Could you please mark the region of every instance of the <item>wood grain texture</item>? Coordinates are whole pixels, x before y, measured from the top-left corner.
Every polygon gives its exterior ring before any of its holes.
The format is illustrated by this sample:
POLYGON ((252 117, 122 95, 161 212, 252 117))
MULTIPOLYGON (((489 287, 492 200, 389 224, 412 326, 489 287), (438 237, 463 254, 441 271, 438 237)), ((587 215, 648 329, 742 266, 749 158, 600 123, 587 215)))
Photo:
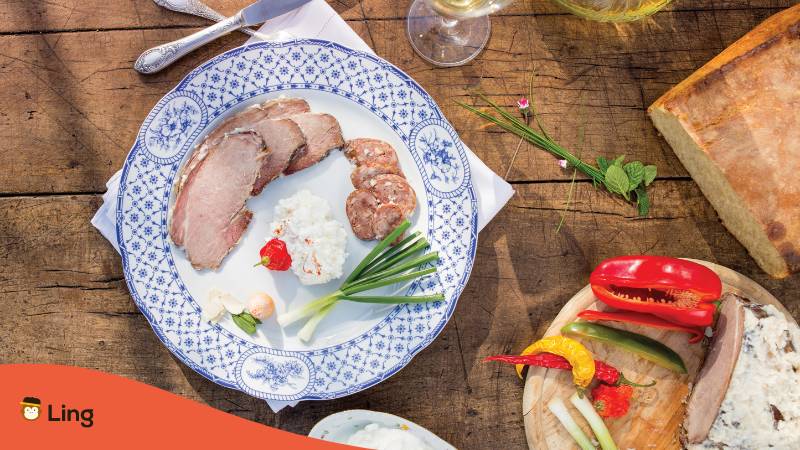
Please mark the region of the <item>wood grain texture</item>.
MULTIPOLYGON (((572 203, 565 205, 572 173, 560 171, 551 156, 523 145, 508 175, 518 193, 480 235, 474 271, 452 319, 437 340, 397 375, 370 390, 332 402, 309 403, 273 414, 262 401, 214 385, 176 361, 158 340, 129 297, 115 250, 89 225, 108 177, 119 168, 149 108, 192 68, 212 56, 242 43, 246 37, 234 34, 196 52, 162 73, 145 78, 130 68, 142 49, 191 33, 202 21, 156 8, 150 0, 14 0, 0 4, 0 242, 0 363, 32 362, 80 365, 130 377, 205 403, 240 416, 303 434, 323 416, 346 409, 363 408, 393 413, 414 420, 462 449, 527 448, 520 408, 523 387, 510 368, 480 362, 490 354, 516 352, 541 335, 567 300, 587 282, 591 268, 607 257, 631 253, 667 254, 714 261, 750 276, 785 303, 795 317, 800 316, 800 276, 777 282, 764 275, 730 234, 645 116, 644 107, 765 17, 795 2, 787 0, 680 0, 645 22, 617 26, 590 24, 563 13, 545 1, 521 0, 494 20, 489 49, 470 65, 449 69, 432 68, 415 56, 403 35, 406 3, 386 0, 330 0, 331 4, 379 54, 411 74, 431 93, 465 141, 494 171, 506 174, 519 140, 488 128, 453 104, 479 89, 508 106, 527 91, 532 66, 536 66, 536 100, 549 132, 587 157, 618 152, 660 165, 661 177, 652 187, 652 217, 639 220, 631 207, 595 190, 586 180, 575 183, 572 203)), ((208 1, 230 12, 248 1, 208 1)))
MULTIPOLYGON (((697 376, 705 357, 706 345, 686 343, 690 335, 634 325, 616 323, 613 327, 643 334, 673 349, 683 360, 688 373, 679 374, 644 360, 628 351, 579 338, 597 359, 610 364, 621 371, 629 380, 643 384, 657 381, 654 387, 635 389, 629 413, 623 417, 605 421, 618 448, 647 448, 677 450, 681 448, 679 437, 690 385, 697 376)), ((557 450, 574 446, 574 440, 547 408, 548 402, 556 398, 563 399, 573 411, 573 417, 581 417, 566 401, 575 391, 570 372, 530 367, 526 377, 522 408, 529 448, 540 450, 557 450)), ((723 281, 723 293, 733 292, 761 304, 770 304, 789 314, 778 300, 755 282, 733 270, 709 262, 694 260, 715 271, 723 281)), ((544 336, 559 335, 562 327, 577 319, 577 314, 586 309, 605 311, 610 309, 599 302, 587 285, 571 298, 553 321, 544 336)), ((582 419, 585 432, 591 437, 592 431, 582 419)))

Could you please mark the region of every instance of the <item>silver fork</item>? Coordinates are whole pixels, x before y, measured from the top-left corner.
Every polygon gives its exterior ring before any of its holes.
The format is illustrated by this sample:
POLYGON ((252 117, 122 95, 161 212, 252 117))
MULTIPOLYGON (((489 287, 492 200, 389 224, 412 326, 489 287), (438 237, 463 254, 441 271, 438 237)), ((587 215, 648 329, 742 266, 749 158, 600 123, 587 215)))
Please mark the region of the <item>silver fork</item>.
MULTIPOLYGON (((207 5, 200 0, 152 0, 158 5, 167 9, 174 11, 192 15, 205 18, 215 22, 219 22, 228 18, 207 5)), ((238 30, 251 36, 256 35, 263 39, 264 36, 249 28, 242 28, 238 30)))

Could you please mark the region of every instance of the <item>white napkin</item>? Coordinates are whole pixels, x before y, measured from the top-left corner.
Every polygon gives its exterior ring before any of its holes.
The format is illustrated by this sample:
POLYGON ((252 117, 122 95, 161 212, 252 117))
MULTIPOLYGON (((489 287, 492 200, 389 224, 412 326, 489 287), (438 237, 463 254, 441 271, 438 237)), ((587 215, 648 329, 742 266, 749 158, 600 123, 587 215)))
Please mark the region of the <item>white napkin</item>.
MULTIPOLYGON (((317 38, 332 41, 348 47, 370 53, 374 53, 371 49, 324 0, 313 0, 300 8, 267 22, 258 30, 269 37, 276 34, 282 38, 317 38)), ((487 167, 471 150, 465 147, 471 171, 472 180, 478 199, 478 229, 482 229, 508 201, 514 193, 511 186, 487 167)), ((112 245, 119 251, 116 235, 116 200, 119 189, 120 170, 107 181, 107 191, 103 196, 103 203, 91 222, 112 245)), ((287 406, 293 406, 299 403, 267 400, 268 405, 275 412, 287 406)), ((253 37, 247 43, 259 40, 253 37)))

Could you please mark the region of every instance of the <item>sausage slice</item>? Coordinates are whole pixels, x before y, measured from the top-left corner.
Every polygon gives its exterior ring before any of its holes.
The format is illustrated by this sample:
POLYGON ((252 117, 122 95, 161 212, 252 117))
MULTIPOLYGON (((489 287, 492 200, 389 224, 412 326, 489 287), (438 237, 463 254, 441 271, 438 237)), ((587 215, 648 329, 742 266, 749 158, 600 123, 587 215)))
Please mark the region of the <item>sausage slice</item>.
POLYGON ((402 176, 398 167, 393 165, 376 162, 370 162, 361 165, 357 165, 351 174, 351 181, 354 187, 357 189, 369 188, 367 182, 377 176, 385 174, 393 174, 402 176))
POLYGON ((397 228, 402 223, 405 218, 403 211, 397 204, 381 204, 375 211, 372 226, 376 239, 380 240, 384 238, 397 228))
POLYGON ((369 163, 378 163, 397 167, 399 172, 399 162, 394 148, 389 144, 381 140, 368 138, 358 138, 346 142, 344 149, 345 156, 352 162, 357 165, 361 165, 369 163))
POLYGON ((351 225, 353 232, 359 239, 366 240, 370 240, 375 238, 375 234, 373 228, 373 222, 375 213, 379 206, 379 202, 373 193, 367 190, 357 189, 350 193, 346 201, 346 214, 351 225))
POLYGON ((408 216, 412 214, 416 208, 416 194, 406 179, 398 175, 390 174, 383 174, 375 177, 366 182, 369 189, 382 204, 395 204, 399 206, 404 214, 408 216))

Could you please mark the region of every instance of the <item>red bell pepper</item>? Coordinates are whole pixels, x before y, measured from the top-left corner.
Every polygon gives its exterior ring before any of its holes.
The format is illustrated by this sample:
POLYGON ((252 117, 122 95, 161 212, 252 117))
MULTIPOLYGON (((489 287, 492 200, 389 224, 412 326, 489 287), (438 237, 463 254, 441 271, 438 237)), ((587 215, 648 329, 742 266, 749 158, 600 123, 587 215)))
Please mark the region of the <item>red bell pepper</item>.
POLYGON ((611 321, 641 325, 662 329, 685 332, 692 335, 689 340, 689 343, 696 343, 701 341, 704 336, 704 330, 693 327, 688 327, 670 322, 654 315, 643 313, 626 311, 616 312, 604 312, 593 310, 584 310, 577 315, 577 317, 588 321, 611 321))
POLYGON ((720 279, 712 270, 693 262, 675 258, 658 256, 623 256, 603 261, 591 274, 590 283, 595 296, 609 306, 618 309, 652 314, 674 323, 692 327, 706 327, 712 324, 716 307, 713 302, 721 296, 722 285, 720 279))

